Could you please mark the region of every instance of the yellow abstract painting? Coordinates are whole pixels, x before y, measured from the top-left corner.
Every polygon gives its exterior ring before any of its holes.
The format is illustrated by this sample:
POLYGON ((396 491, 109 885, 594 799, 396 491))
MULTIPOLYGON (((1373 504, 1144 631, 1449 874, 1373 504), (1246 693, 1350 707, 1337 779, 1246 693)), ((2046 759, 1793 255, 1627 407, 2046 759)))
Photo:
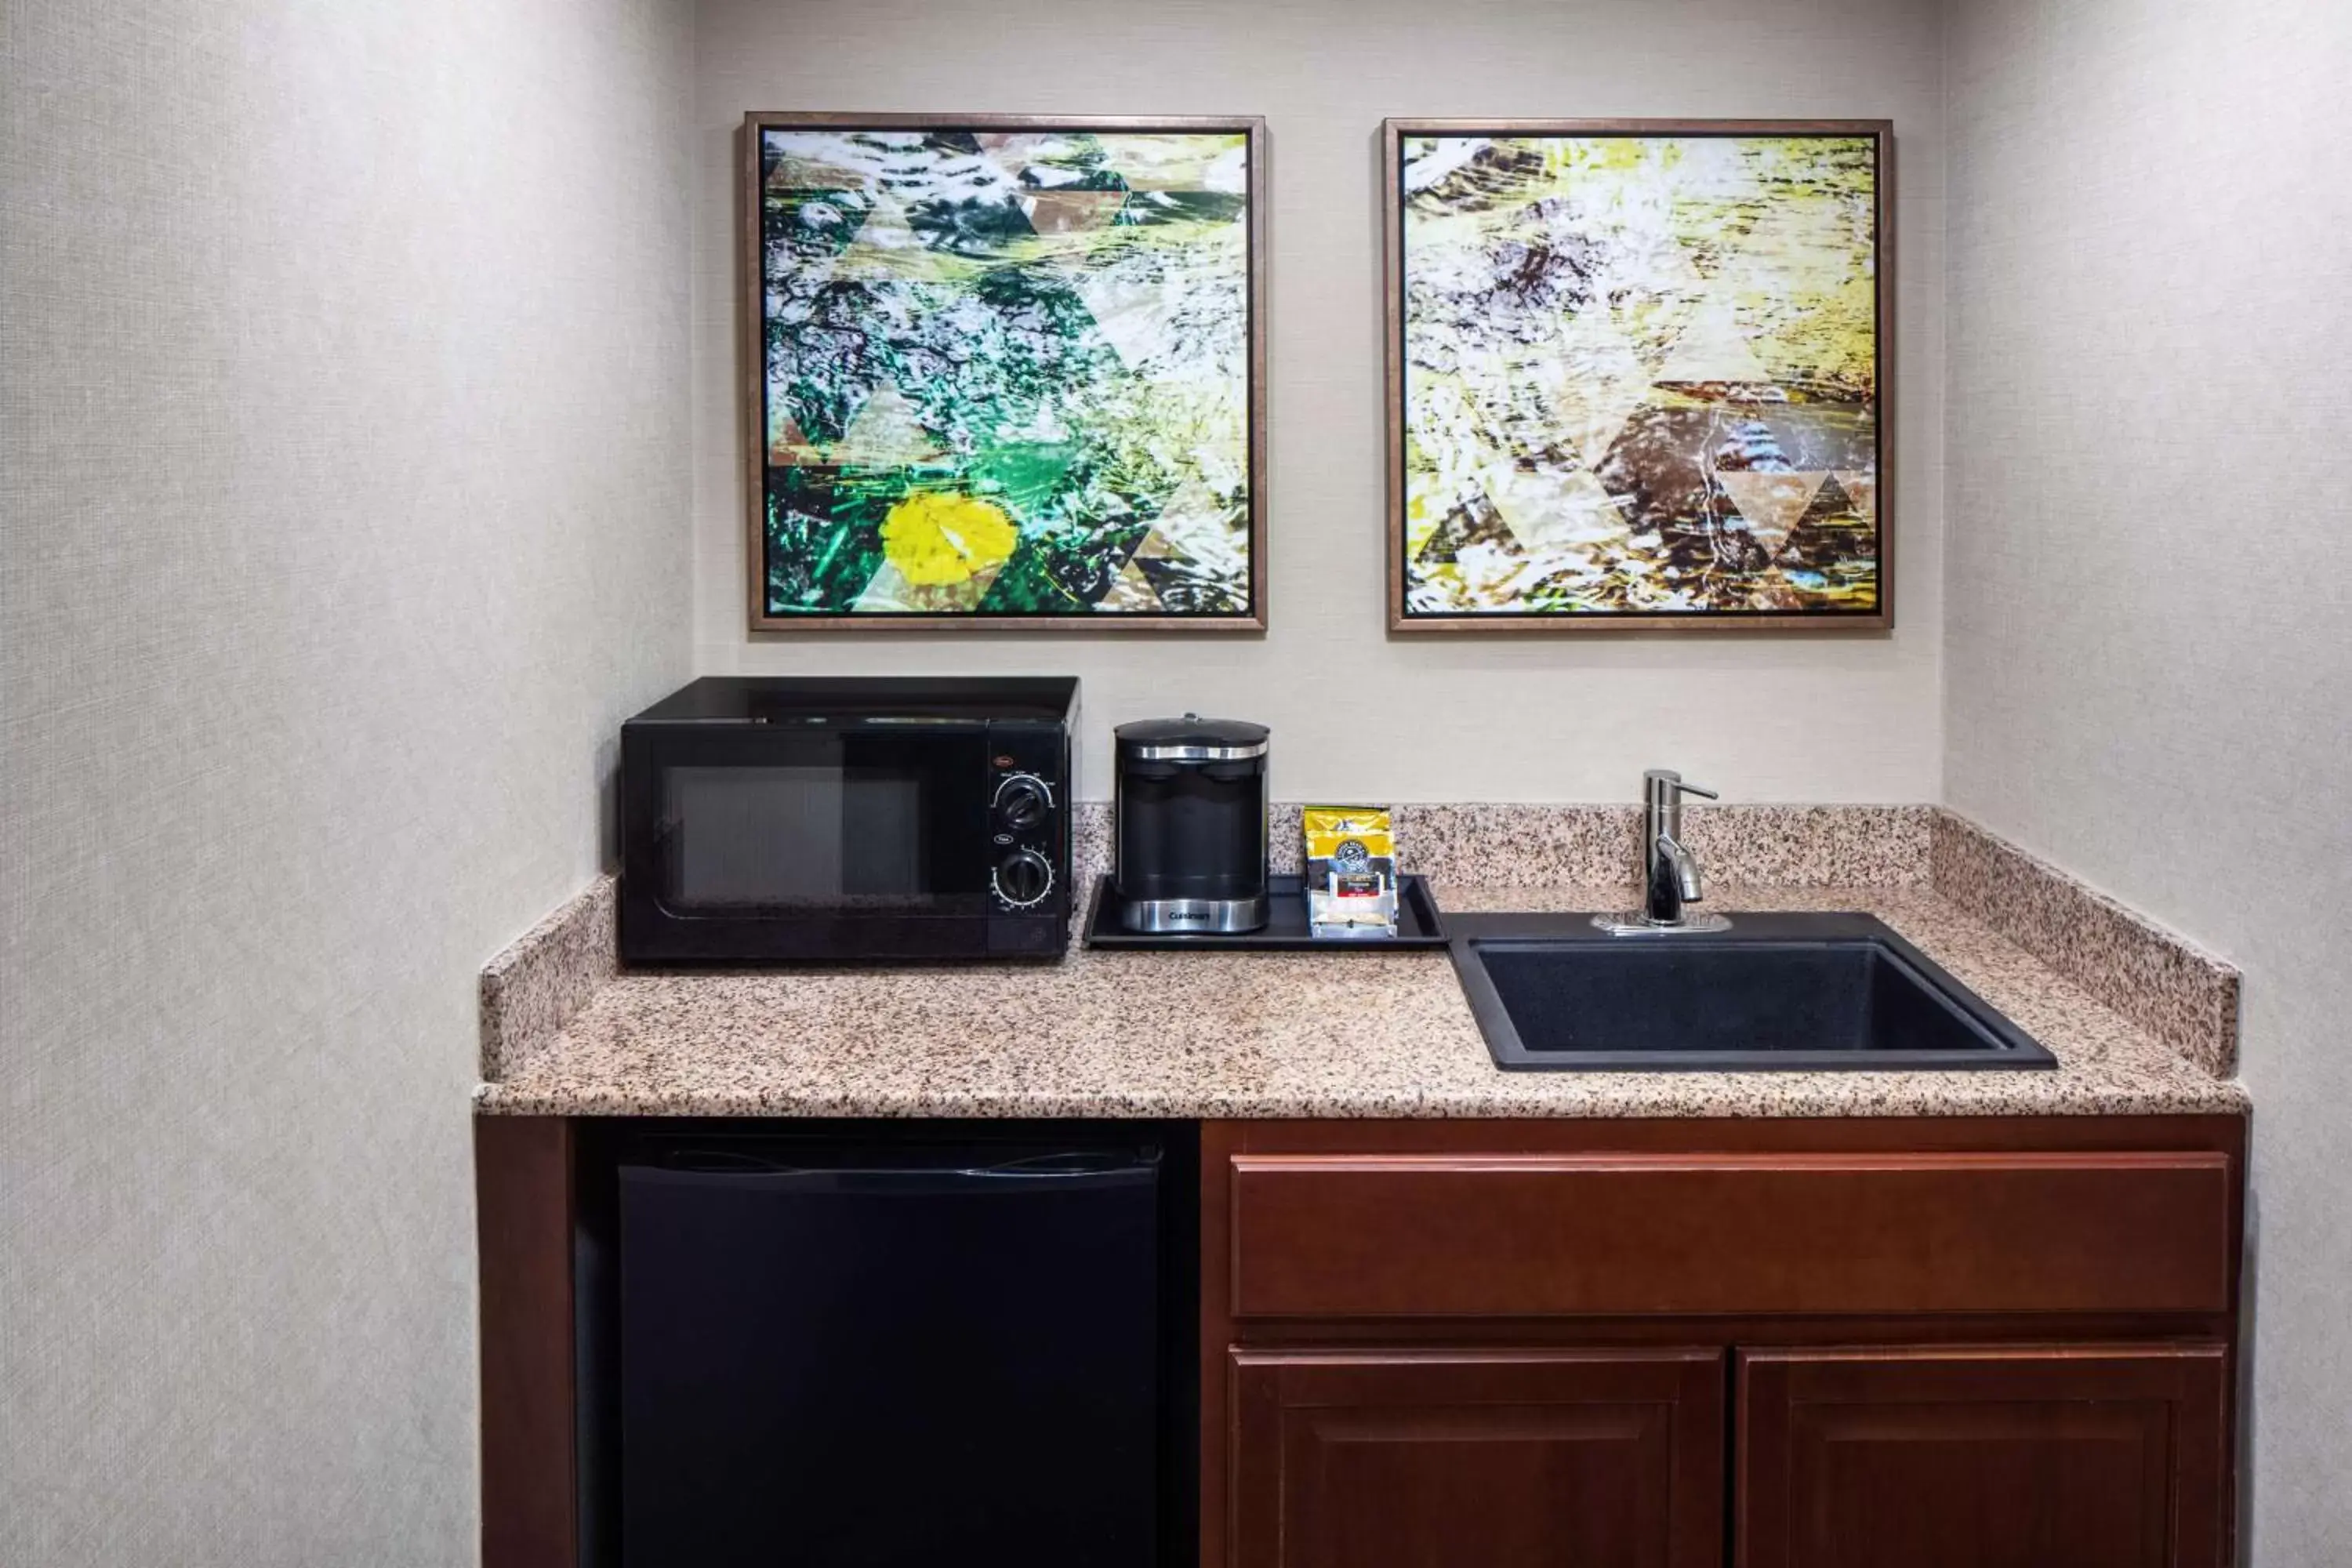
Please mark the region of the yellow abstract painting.
POLYGON ((1480 134, 1396 132, 1400 489, 1401 617, 1878 616, 1885 609, 1881 429, 1880 143, 1875 135, 1799 133, 1480 134))

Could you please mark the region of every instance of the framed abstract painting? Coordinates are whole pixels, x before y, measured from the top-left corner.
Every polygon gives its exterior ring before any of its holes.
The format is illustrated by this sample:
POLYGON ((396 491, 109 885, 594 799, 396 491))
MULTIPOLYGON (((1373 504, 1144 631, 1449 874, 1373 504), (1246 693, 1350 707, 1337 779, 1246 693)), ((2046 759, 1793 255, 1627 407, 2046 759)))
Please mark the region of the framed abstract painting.
POLYGON ((1223 630, 1265 626, 1264 121, 1257 120, 751 113, 744 129, 743 258, 748 389, 751 619, 753 630, 874 627, 1223 630))
POLYGON ((1391 626, 1399 631, 1887 628, 1893 622, 1885 372, 1891 320, 1891 129, 1886 121, 1391 121, 1385 124, 1391 626))

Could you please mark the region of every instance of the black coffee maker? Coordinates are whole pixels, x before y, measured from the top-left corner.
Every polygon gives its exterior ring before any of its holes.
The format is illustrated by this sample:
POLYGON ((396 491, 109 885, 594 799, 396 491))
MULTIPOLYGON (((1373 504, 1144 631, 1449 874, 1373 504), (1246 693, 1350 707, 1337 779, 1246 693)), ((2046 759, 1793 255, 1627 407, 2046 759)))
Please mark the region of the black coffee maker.
POLYGON ((1267 727, 1247 721, 1207 719, 1189 713, 1181 719, 1140 721, 1117 727, 1114 894, 1121 924, 1138 932, 1247 932, 1267 922, 1267 727))

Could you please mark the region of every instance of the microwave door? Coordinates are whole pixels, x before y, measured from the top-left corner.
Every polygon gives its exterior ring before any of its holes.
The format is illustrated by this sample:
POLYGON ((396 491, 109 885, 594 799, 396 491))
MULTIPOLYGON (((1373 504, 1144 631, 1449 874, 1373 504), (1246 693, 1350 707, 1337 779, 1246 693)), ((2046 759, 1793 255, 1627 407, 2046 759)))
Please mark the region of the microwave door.
POLYGON ((986 910, 985 750, 982 736, 931 734, 918 739, 850 734, 780 737, 770 731, 751 743, 731 735, 724 744, 681 748, 660 763, 661 901, 673 917, 929 920, 970 917, 986 910))

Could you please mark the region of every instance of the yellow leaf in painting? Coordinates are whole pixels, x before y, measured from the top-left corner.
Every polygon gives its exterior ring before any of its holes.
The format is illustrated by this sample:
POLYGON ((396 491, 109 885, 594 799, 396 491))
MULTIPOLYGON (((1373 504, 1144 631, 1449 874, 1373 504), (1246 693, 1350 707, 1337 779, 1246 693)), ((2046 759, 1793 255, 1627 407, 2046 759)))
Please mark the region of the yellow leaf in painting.
POLYGON ((908 496, 895 506, 884 521, 882 531, 885 555, 910 584, 942 584, 964 582, 979 571, 1008 560, 1017 543, 1017 530, 1002 509, 985 500, 960 495, 926 492, 908 496))

